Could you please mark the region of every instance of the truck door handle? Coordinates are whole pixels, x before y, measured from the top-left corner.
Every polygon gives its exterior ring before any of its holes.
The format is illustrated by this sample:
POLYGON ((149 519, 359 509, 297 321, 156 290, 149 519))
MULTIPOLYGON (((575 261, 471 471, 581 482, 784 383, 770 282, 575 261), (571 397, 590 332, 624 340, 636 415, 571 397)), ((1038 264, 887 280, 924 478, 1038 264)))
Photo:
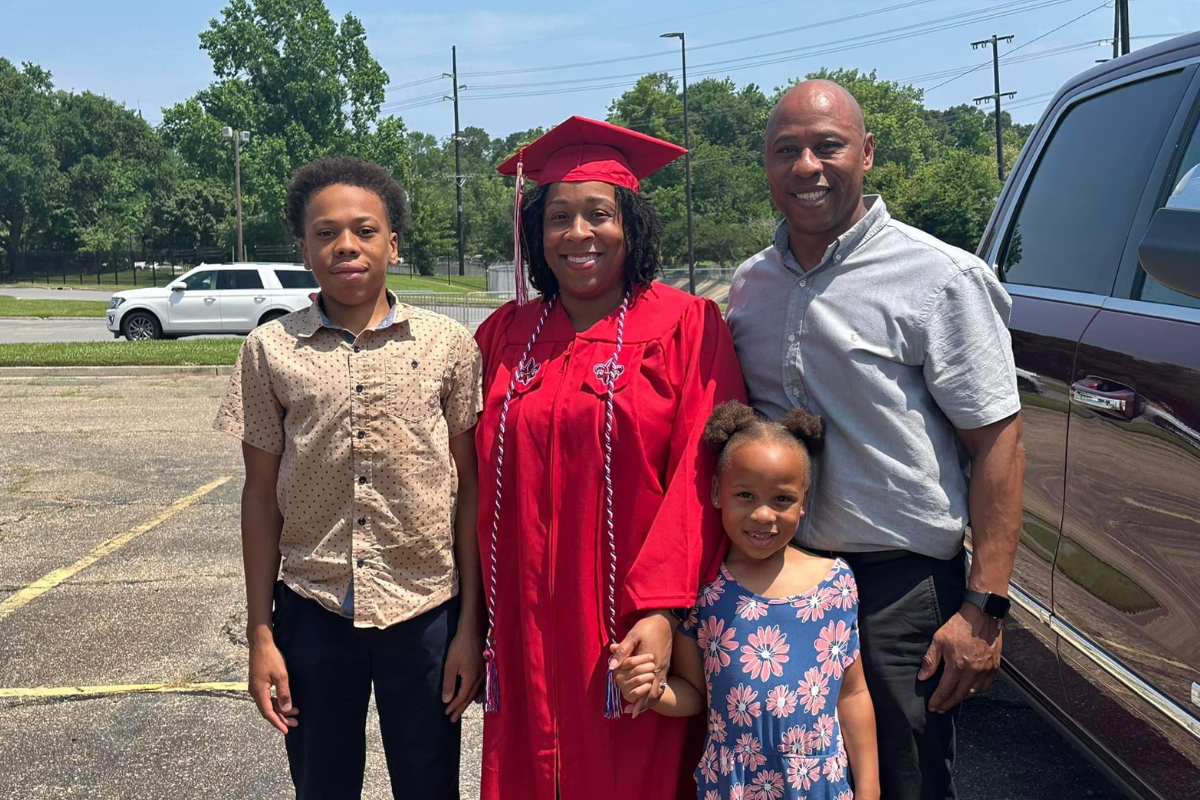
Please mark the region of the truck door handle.
POLYGON ((205 300, 204 301, 207 305, 211 305, 211 304, 215 303, 217 298, 213 297, 207 297, 203 299, 205 300))
POLYGON ((265 296, 257 296, 253 298, 255 303, 260 303, 265 301, 265 296))
POLYGON ((1133 419, 1136 405, 1136 394, 1132 389, 1101 378, 1090 376, 1073 384, 1071 388, 1071 400, 1091 410, 1098 411, 1104 414, 1127 420, 1133 419))

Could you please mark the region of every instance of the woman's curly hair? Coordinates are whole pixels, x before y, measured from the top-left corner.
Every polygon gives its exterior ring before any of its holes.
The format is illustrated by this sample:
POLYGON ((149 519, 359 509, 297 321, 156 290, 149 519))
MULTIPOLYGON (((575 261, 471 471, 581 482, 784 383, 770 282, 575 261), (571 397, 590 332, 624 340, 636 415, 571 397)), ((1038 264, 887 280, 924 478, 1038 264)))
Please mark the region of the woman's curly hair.
POLYGON ((405 191, 389 170, 377 164, 354 157, 347 156, 334 158, 322 158, 301 167, 294 172, 286 193, 286 217, 291 231, 298 239, 304 237, 304 218, 307 206, 313 195, 327 187, 340 184, 358 187, 374 193, 379 196, 384 206, 390 231, 401 238, 405 228, 405 191))
MULTIPOLYGON (((653 280, 661 268, 660 250, 662 225, 647 198, 625 187, 614 186, 625 243, 625 275, 627 287, 638 285, 648 286, 653 280)), ((558 283, 546 260, 543 247, 543 227, 546 198, 550 184, 538 186, 526 196, 522 208, 522 231, 525 259, 528 265, 530 281, 535 290, 547 298, 556 297, 559 292, 558 283)))
POLYGON ((734 401, 728 401, 717 406, 708 419, 703 432, 703 439, 718 455, 718 475, 727 468, 733 452, 737 446, 749 441, 764 439, 797 445, 808 456, 818 456, 823 451, 825 430, 823 419, 800 408, 794 408, 777 422, 768 419, 744 404, 734 401))

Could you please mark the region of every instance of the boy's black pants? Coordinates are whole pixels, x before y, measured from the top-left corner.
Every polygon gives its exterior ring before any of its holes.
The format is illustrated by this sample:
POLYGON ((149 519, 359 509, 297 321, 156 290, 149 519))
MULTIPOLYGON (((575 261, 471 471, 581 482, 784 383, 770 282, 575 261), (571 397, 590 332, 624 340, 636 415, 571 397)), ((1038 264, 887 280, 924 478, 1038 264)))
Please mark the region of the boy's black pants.
POLYGON ((442 675, 448 646, 456 630, 459 606, 457 597, 415 618, 385 629, 355 628, 352 622, 299 595, 278 582, 275 591, 274 637, 286 663, 294 708, 298 709, 298 726, 289 730, 284 740, 298 800, 341 800, 361 797, 366 753, 366 718, 373 685, 394 799, 457 800, 460 750, 460 724, 451 724, 441 700, 442 675))

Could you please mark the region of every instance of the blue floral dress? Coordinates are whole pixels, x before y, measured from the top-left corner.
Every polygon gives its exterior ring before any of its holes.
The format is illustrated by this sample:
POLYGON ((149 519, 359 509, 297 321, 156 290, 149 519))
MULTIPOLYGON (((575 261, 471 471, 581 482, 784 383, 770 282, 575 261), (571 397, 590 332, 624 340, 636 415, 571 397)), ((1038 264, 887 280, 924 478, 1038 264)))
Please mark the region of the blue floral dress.
POLYGON ((804 594, 775 599, 759 596, 740 586, 722 564, 718 578, 701 588, 695 608, 680 630, 696 641, 702 653, 707 684, 708 730, 704 752, 695 774, 700 800, 849 800, 853 797, 846 777, 847 759, 835 709, 844 673, 860 655, 857 619, 858 593, 851 569, 838 558, 822 581, 804 594))

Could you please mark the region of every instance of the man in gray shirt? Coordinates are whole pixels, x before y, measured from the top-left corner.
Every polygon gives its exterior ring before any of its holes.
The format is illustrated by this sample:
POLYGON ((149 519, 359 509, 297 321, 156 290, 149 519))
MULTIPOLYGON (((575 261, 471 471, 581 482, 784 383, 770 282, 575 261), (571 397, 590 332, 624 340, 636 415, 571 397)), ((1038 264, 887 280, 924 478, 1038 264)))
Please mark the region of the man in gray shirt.
POLYGON ((872 167, 874 144, 856 100, 845 90, 828 81, 807 81, 789 89, 772 112, 765 135, 765 163, 773 204, 785 215, 770 246, 741 265, 732 282, 728 319, 753 406, 774 419, 798 405, 826 419, 826 453, 817 461, 813 495, 797 540, 802 546, 845 556, 857 574, 863 665, 877 714, 882 795, 885 800, 939 800, 953 797, 954 712, 961 700, 991 686, 1001 655, 1000 619, 1007 610, 1007 590, 1019 533, 1024 460, 1015 373, 1007 322, 1011 301, 987 265, 975 257, 891 218, 881 197, 862 195, 863 174, 872 167), (967 576, 963 539, 971 524, 973 559, 967 576))

